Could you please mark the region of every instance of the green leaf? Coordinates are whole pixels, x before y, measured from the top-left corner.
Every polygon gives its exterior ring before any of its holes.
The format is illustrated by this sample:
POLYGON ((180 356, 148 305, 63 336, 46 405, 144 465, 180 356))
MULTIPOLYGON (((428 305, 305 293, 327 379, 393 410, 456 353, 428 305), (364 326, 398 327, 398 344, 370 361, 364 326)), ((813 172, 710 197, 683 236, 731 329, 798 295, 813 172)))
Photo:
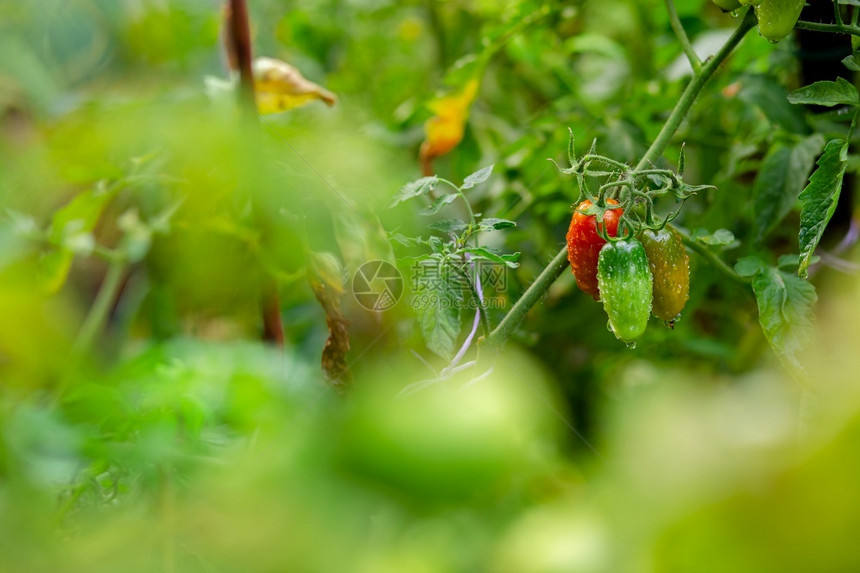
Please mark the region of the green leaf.
POLYGON ((58 248, 45 254, 40 260, 40 264, 44 285, 48 292, 55 292, 61 288, 67 277, 76 253, 89 254, 95 245, 92 233, 107 205, 116 195, 122 187, 119 183, 108 187, 101 181, 95 188, 87 190, 79 194, 66 205, 55 212, 47 232, 48 240, 58 248))
POLYGON ((698 229, 692 233, 693 239, 700 243, 711 246, 720 246, 728 248, 733 248, 738 246, 739 244, 732 232, 726 229, 719 229, 711 233, 704 229, 698 229))
POLYGON ((824 139, 819 133, 814 135, 788 143, 776 143, 770 149, 764 159, 754 183, 753 194, 753 207, 757 240, 759 240, 773 230, 792 208, 804 186, 808 175, 814 164, 815 159, 824 145, 824 139))
POLYGON ((780 269, 789 268, 797 268, 799 261, 799 256, 795 254, 788 254, 786 255, 781 255, 778 259, 776 267, 780 269))
POLYGON ((796 370, 803 370, 798 355, 804 345, 812 336, 812 307, 817 298, 814 286, 794 274, 781 271, 773 267, 768 267, 755 275, 752 284, 759 311, 759 320, 766 338, 777 355, 786 366, 796 370))
POLYGON ((734 267, 735 270, 740 277, 751 277, 767 268, 767 264, 757 256, 749 256, 748 257, 744 257, 738 260, 734 267))
POLYGON ((434 222, 428 226, 429 229, 445 233, 457 233, 462 231, 469 227, 467 223, 459 219, 447 219, 434 222))
POLYGON ((413 247, 419 245, 424 244, 425 241, 420 237, 408 237, 399 233, 392 233, 388 236, 390 240, 399 244, 406 247, 413 247))
POLYGON ((485 232, 497 230, 501 230, 509 228, 516 227, 516 223, 510 220, 495 218, 485 218, 480 221, 479 225, 480 231, 485 232))
POLYGON ((518 268, 519 264, 515 261, 519 260, 520 253, 504 254, 495 253, 484 247, 469 247, 462 250, 464 252, 470 253, 474 259, 483 260, 487 260, 505 265, 510 268, 518 268))
POLYGON ((422 335, 428 348, 436 354, 446 360, 450 360, 453 356, 460 330, 460 294, 450 287, 450 283, 441 276, 442 264, 429 265, 426 263, 421 267, 434 268, 440 273, 439 279, 419 282, 421 286, 413 295, 412 305, 415 310, 422 335))
POLYGON ((445 249, 445 243, 439 238, 435 236, 430 236, 427 241, 427 242, 434 254, 441 254, 445 249))
POLYGON ((855 52, 851 55, 847 56, 841 60, 842 64, 848 69, 852 71, 860 71, 860 61, 858 61, 858 52, 855 52))
POLYGON ((741 89, 738 94, 738 99, 756 108, 774 125, 782 127, 788 132, 798 134, 804 133, 807 129, 802 110, 789 103, 787 91, 777 79, 770 75, 759 74, 755 75, 745 75, 740 79, 741 89))
POLYGON ((847 165, 847 146, 843 140, 831 140, 827 144, 823 153, 818 161, 818 167, 810 178, 809 183, 799 196, 802 205, 800 219, 799 244, 800 252, 799 277, 806 278, 811 258, 835 210, 841 192, 843 179, 847 165))
POLYGON ((856 106, 860 104, 860 97, 855 86, 840 76, 836 81, 820 81, 793 91, 788 97, 789 102, 796 104, 811 104, 831 107, 836 105, 845 104, 856 106))
POLYGON ((473 173, 466 177, 460 189, 465 190, 470 189, 487 180, 493 171, 494 166, 492 164, 473 173))
POLYGON ((419 214, 424 215, 433 215, 437 213, 445 206, 451 203, 460 196, 458 193, 449 193, 441 196, 435 199, 431 205, 419 211, 419 214))
POLYGON ((432 190, 438 181, 438 177, 434 176, 424 177, 415 181, 408 183, 402 187, 395 196, 390 206, 393 207, 404 201, 420 196, 432 190))

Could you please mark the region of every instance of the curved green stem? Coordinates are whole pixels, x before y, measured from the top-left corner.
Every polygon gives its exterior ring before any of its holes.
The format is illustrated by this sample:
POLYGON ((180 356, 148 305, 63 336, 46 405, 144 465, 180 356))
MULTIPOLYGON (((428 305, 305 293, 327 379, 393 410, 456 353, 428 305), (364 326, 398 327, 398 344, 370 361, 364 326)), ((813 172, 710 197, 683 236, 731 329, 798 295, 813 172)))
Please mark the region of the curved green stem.
POLYGON ((750 279, 740 276, 726 263, 713 252, 705 246, 691 238, 688 234, 678 230, 684 245, 708 262, 712 266, 726 276, 737 282, 744 284, 750 284, 750 279))
POLYGON ((95 300, 87 316, 74 345, 75 354, 82 355, 89 351, 96 337, 103 328, 107 320, 111 307, 119 293, 127 265, 125 259, 117 256, 111 261, 95 300))
POLYGON ((451 266, 466 282, 469 288, 471 295, 475 301, 480 318, 482 329, 485 337, 489 335, 490 331, 490 325, 485 306, 484 306, 482 297, 478 292, 475 285, 467 273, 456 265, 452 264, 451 266))
POLYGON ((467 198, 460 187, 448 180, 443 178, 438 178, 439 182, 449 185, 454 191, 462 200, 467 210, 467 213, 469 216, 470 223, 472 227, 476 227, 476 222, 473 210, 467 198))
POLYGON ((657 137, 636 166, 636 170, 641 170, 656 162, 670 142, 672 137, 680 126, 701 91, 717 70, 743 38, 758 22, 750 8, 739 26, 717 53, 706 61, 699 72, 695 74, 681 96, 675 107, 657 137))
POLYGON ((487 340, 487 345, 491 347, 501 347, 507 340, 528 312, 540 299, 553 283, 562 273, 568 265, 567 254, 567 247, 560 250, 529 287, 491 334, 487 340))
POLYGON ((694 73, 698 73, 702 65, 701 61, 695 52, 689 39, 683 27, 674 4, 674 0, 666 0, 666 4, 669 16, 670 24, 681 45, 683 50, 687 57, 694 73))
MULTIPOLYGON (((742 39, 757 23, 752 10, 748 10, 742 22, 718 52, 706 62, 690 81, 660 132, 638 164, 635 169, 640 171, 656 161, 666 148, 703 88, 742 39)), ((567 249, 565 245, 554 257, 530 286, 488 338, 487 344, 493 347, 501 347, 507 340, 529 311, 540 299, 552 284, 561 274, 567 266, 567 249)))
POLYGON ((833 0, 834 15, 834 19, 837 25, 842 26, 844 25, 842 18, 839 2, 838 0, 833 0))

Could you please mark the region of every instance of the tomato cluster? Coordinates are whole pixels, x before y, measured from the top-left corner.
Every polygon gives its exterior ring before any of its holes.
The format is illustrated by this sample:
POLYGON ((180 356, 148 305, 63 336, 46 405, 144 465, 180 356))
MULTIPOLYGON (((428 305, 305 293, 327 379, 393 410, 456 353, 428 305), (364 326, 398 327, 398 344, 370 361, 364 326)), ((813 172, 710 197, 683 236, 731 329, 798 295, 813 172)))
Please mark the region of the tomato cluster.
MULTIPOLYGON (((568 258, 579 288, 602 301, 613 333, 622 341, 631 343, 644 333, 651 314, 673 325, 689 297, 689 259, 678 231, 668 226, 658 230, 645 229, 638 236, 607 241, 604 237, 616 239, 623 208, 606 209, 600 224, 595 216, 585 213, 593 204, 586 199, 578 205, 573 215, 567 236, 568 258)), ((608 199, 607 205, 618 205, 614 200, 608 199)))

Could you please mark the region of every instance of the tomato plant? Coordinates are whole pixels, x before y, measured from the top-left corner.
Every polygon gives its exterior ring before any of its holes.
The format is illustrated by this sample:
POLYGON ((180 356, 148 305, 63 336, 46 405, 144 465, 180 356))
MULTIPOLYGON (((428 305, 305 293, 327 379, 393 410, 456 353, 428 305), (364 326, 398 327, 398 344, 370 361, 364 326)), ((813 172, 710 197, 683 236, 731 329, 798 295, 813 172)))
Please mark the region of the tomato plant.
POLYGON ((853 571, 856 567, 857 466, 860 401, 856 388, 860 259, 857 137, 860 6, 844 0, 504 0, 423 1, 271 0, 0 0, 0 571, 342 571, 593 571, 853 571))

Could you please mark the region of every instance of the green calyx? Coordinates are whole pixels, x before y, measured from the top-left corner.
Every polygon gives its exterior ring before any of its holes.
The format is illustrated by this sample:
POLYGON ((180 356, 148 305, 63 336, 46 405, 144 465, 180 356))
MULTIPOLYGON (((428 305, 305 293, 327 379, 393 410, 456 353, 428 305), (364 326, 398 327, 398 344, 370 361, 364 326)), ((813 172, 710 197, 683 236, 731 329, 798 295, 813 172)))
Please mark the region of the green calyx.
POLYGON ((571 131, 568 149, 570 167, 563 169, 556 165, 561 174, 575 176, 580 193, 576 203, 588 198, 592 204, 584 213, 595 216, 597 220, 602 220, 606 210, 622 209, 617 236, 609 236, 604 229, 599 229, 602 238, 610 243, 637 237, 646 229, 659 230, 675 218, 686 200, 700 191, 715 188, 708 185, 691 186, 683 180, 685 160, 682 147, 677 171, 653 167, 637 169, 608 157, 596 153, 596 140, 587 153, 578 159, 575 152, 574 139, 571 131), (655 208, 655 202, 661 195, 674 198, 675 204, 669 214, 657 215, 655 208), (602 181, 595 193, 590 189, 588 180, 602 181), (618 204, 609 204, 607 199, 614 199, 618 204))

